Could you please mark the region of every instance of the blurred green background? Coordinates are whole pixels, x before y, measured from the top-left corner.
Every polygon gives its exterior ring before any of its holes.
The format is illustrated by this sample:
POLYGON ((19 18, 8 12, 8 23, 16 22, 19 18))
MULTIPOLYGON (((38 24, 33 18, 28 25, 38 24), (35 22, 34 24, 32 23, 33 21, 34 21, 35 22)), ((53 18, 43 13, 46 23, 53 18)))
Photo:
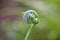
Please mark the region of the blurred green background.
MULTIPOLYGON (((36 10, 39 15, 40 19, 40 21, 31 32, 28 38, 28 40, 60 40, 60 0, 14 0, 19 3, 19 5, 15 7, 12 7, 15 9, 12 11, 17 12, 18 16, 19 15, 21 16, 17 19, 13 21, 8 21, 10 20, 6 21, 8 20, 3 20, 2 23, 3 30, 5 33, 6 38, 9 40, 24 40, 25 35, 29 28, 30 28, 30 24, 25 23, 23 20, 23 13, 21 12, 25 12, 27 10, 32 10, 30 9, 35 10, 36 10)), ((5 14, 3 13, 7 12, 7 13, 12 10, 8 9, 9 11, 8 12, 6 11, 8 7, 6 7, 1 9, 0 10, 1 13, 2 11, 4 16, 5 14)), ((3 37, 1 38, 0 39, 1 40, 3 40, 4 37, 3 37)), ((9 8, 13 9, 10 7, 9 7, 9 8)))

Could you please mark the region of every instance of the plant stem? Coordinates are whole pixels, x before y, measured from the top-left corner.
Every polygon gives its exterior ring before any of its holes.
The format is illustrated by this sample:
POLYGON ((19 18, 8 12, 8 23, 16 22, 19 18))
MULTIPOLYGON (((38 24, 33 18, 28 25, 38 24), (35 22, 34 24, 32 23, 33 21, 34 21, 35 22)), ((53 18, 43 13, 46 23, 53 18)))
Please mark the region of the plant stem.
POLYGON ((28 37, 30 33, 35 26, 37 24, 32 24, 30 28, 29 28, 27 32, 24 40, 28 40, 28 37))

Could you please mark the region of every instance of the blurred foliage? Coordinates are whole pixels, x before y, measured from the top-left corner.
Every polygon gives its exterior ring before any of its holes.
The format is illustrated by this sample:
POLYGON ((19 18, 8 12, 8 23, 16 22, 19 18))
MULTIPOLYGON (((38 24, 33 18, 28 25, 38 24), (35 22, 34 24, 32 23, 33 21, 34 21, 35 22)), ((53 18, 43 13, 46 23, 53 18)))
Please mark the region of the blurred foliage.
POLYGON ((20 15, 21 16, 20 19, 17 20, 16 22, 13 23, 10 23, 10 24, 6 22, 3 26, 5 26, 6 29, 5 29, 8 33, 7 35, 9 35, 10 38, 10 34, 12 38, 14 38, 14 40, 24 40, 25 35, 27 31, 30 28, 30 24, 25 23, 23 20, 23 13, 22 12, 26 11, 26 10, 30 10, 30 9, 36 10, 38 13, 40 18, 40 21, 36 26, 31 32, 31 33, 29 37, 28 40, 60 40, 60 0, 19 0, 20 5, 16 9, 17 12, 20 13, 20 15), (9 26, 11 26, 10 28, 9 26), (11 25, 10 25, 11 24, 11 25), (8 26, 8 27, 7 26, 8 26))

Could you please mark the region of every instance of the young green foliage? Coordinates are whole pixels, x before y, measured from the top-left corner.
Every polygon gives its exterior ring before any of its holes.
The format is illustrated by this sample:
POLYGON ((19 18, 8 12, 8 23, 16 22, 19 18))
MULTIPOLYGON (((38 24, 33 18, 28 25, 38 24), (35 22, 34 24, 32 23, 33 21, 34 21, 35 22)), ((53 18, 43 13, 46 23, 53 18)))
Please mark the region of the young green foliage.
POLYGON ((31 24, 32 24, 32 25, 27 32, 24 40, 28 40, 28 37, 31 31, 39 21, 39 17, 36 11, 32 10, 26 10, 28 11, 24 12, 23 19, 26 23, 31 24))

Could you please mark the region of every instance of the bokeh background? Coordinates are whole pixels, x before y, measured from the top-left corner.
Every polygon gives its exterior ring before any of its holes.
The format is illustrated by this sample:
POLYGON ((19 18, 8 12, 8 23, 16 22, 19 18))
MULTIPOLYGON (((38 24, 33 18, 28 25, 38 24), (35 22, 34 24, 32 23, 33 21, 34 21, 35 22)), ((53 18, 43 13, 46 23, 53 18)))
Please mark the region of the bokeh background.
POLYGON ((35 10, 36 10, 39 15, 40 21, 35 27, 35 29, 34 27, 30 34, 28 38, 28 40, 60 40, 60 0, 0 0, 0 40, 24 40, 25 35, 29 28, 30 28, 30 24, 25 23, 23 20, 23 13, 21 12, 25 12, 27 10, 32 10, 30 9, 35 10))

